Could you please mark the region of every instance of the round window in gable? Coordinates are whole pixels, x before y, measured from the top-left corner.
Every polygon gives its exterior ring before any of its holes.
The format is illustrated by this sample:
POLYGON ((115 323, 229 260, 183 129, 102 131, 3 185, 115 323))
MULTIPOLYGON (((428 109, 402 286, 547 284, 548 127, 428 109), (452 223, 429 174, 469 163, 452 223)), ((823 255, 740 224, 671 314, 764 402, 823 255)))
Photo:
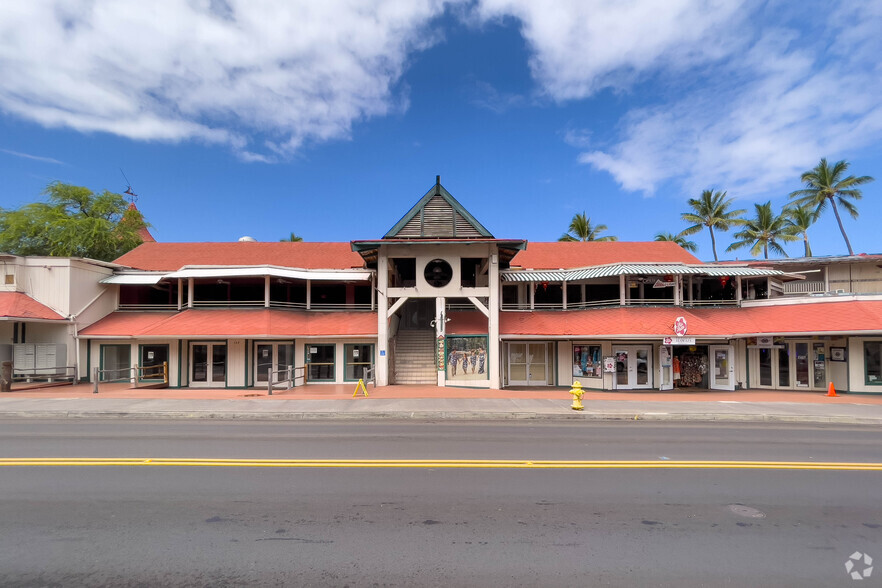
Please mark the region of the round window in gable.
POLYGON ((434 287, 438 288, 446 286, 451 280, 453 274, 451 266, 448 262, 442 259, 436 259, 429 262, 425 267, 424 276, 428 284, 434 287))

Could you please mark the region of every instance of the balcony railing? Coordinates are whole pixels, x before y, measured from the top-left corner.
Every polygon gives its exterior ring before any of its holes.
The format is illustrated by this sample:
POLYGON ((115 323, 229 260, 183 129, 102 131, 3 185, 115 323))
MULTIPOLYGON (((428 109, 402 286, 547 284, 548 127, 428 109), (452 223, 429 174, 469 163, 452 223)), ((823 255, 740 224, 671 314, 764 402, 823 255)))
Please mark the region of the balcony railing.
MULTIPOLYGON (((299 302, 270 301, 270 308, 277 308, 295 310, 330 311, 371 311, 373 306, 369 303, 357 304, 336 303, 330 304, 312 302, 308 310, 306 303, 299 302)), ((266 303, 262 300, 256 301, 193 301, 193 308, 264 308, 266 303)), ((118 310, 131 312, 140 311, 178 311, 178 304, 118 304, 118 310)), ((185 311, 188 307, 186 301, 180 309, 185 311)))
POLYGON ((784 283, 784 295, 797 294, 811 294, 826 293, 826 284, 822 281, 793 281, 784 283))

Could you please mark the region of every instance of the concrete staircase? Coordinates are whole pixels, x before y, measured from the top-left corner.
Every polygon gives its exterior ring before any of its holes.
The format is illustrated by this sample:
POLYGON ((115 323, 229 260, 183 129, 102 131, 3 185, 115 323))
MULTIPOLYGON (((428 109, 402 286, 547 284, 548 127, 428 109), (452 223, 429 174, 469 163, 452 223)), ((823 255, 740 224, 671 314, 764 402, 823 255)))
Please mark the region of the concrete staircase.
POLYGON ((437 384, 437 370, 435 364, 435 347, 434 330, 416 330, 404 329, 398 331, 395 350, 395 371, 393 383, 398 384, 437 384))

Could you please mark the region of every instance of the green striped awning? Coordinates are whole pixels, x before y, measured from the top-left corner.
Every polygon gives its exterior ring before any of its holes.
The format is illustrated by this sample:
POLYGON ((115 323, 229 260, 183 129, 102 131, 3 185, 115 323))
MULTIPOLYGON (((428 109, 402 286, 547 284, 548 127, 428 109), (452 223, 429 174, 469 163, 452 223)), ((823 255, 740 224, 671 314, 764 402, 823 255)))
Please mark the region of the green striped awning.
POLYGON ((575 281, 623 275, 652 275, 656 276, 673 275, 764 277, 781 275, 785 273, 778 270, 751 268, 740 266, 715 266, 676 264, 613 264, 602 266, 562 270, 504 270, 501 274, 503 281, 516 282, 549 281, 547 282, 575 281))

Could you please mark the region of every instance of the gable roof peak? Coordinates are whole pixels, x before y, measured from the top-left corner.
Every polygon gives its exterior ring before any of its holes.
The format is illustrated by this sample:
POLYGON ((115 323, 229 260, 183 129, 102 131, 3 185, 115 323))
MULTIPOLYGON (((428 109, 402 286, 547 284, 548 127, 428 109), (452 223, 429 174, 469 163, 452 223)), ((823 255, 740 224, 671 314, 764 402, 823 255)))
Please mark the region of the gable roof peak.
POLYGON ((493 238, 492 234, 465 209, 440 183, 440 175, 437 175, 435 185, 384 235, 384 239, 435 239, 442 238, 473 239, 493 238))

